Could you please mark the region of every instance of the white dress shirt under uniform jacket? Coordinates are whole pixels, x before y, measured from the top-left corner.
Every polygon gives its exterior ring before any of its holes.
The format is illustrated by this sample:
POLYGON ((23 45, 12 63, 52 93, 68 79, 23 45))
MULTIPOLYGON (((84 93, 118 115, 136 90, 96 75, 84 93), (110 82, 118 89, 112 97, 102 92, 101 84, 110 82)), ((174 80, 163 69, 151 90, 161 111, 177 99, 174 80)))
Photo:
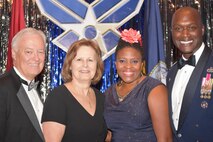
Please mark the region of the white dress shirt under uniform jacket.
MULTIPOLYGON (((174 83, 172 90, 172 112, 173 112, 172 116, 174 125, 177 131, 178 127, 179 119, 181 107, 182 105, 182 101, 184 96, 183 96, 187 85, 193 71, 195 67, 190 65, 185 65, 185 66, 178 70, 174 83)), ((196 61, 196 65, 203 51, 205 46, 203 42, 201 46, 195 53, 194 53, 196 61)), ((182 58, 185 60, 185 59, 183 56, 182 58)))

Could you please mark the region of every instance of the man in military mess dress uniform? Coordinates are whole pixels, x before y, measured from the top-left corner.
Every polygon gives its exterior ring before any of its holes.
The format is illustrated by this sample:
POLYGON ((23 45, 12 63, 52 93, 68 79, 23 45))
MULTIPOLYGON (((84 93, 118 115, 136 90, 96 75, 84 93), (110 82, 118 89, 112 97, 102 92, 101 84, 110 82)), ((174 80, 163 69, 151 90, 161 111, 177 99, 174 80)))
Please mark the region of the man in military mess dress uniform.
POLYGON ((177 10, 174 14, 172 18, 172 36, 174 44, 182 54, 182 58, 176 62, 172 67, 169 72, 167 78, 167 84, 169 92, 170 93, 169 98, 170 116, 173 128, 174 138, 174 142, 209 142, 213 141, 213 93, 212 89, 213 79, 213 53, 210 47, 203 43, 204 27, 199 12, 195 9, 191 7, 182 7, 177 10))

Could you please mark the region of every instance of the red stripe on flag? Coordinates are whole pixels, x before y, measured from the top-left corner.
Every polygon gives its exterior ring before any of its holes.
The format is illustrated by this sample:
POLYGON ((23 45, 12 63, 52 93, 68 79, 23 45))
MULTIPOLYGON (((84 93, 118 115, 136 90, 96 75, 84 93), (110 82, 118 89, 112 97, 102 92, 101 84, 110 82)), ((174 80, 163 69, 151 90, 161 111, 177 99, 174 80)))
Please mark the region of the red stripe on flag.
POLYGON ((22 29, 26 27, 24 15, 24 12, 22 0, 13 0, 12 9, 10 25, 9 41, 8 45, 7 62, 6 69, 7 71, 10 70, 13 65, 12 63, 11 48, 11 43, 12 39, 16 33, 20 31, 22 29))

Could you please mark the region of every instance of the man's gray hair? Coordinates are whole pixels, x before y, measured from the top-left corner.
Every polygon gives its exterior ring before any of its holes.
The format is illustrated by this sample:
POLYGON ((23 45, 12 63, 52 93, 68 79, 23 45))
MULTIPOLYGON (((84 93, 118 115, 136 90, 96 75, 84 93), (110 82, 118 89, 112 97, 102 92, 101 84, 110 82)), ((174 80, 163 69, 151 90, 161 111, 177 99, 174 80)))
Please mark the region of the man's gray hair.
POLYGON ((11 45, 12 48, 15 48, 17 43, 23 36, 23 35, 28 34, 33 34, 40 35, 42 38, 44 42, 45 45, 46 43, 46 37, 44 33, 40 30, 38 30, 34 28, 25 28, 20 31, 13 37, 11 45))

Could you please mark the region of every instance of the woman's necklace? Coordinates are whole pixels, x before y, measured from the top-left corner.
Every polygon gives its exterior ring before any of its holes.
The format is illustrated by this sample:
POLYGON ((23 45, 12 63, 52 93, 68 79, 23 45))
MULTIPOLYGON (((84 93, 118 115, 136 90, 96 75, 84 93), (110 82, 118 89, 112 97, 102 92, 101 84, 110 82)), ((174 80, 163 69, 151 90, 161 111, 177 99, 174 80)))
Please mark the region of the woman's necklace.
MULTIPOLYGON (((87 102, 88 102, 89 106, 90 109, 92 109, 92 107, 93 105, 92 105, 91 98, 90 98, 91 96, 90 96, 90 87, 89 89, 85 95, 82 94, 82 95, 79 94, 79 93, 77 93, 78 92, 77 89, 75 87, 72 87, 74 91, 70 91, 73 92, 73 94, 76 94, 75 96, 77 97, 78 96, 80 95, 80 96, 83 96, 79 98, 79 97, 78 97, 78 99, 76 99, 80 101, 79 99, 81 98, 83 99, 84 98, 84 100, 86 101, 85 99, 85 97, 87 97, 87 102), (77 94, 79 94, 79 95, 77 95, 77 94), (84 96, 84 97, 83 97, 84 96), (83 97, 83 98, 82 97, 83 97)), ((70 89, 72 90, 71 88, 70 89)))
POLYGON ((88 97, 89 107, 92 108, 92 104, 91 104, 89 96, 90 95, 90 91, 89 89, 86 96, 88 97))
POLYGON ((128 91, 129 92, 124 95, 120 95, 119 90, 121 90, 122 84, 123 86, 123 81, 121 81, 121 82, 117 84, 117 90, 116 88, 117 92, 116 90, 119 102, 122 102, 128 95, 131 91, 132 90, 128 91))
POLYGON ((125 95, 123 96, 119 95, 118 91, 117 90, 117 94, 119 102, 122 102, 128 95, 131 91, 130 91, 125 95))
POLYGON ((123 85, 123 81, 119 81, 121 82, 117 84, 117 94, 119 102, 122 102, 130 93, 139 83, 141 81, 140 77, 141 79, 141 75, 136 81, 135 85, 128 91, 127 92, 125 95, 120 95, 119 93, 119 89, 120 91, 123 85))

